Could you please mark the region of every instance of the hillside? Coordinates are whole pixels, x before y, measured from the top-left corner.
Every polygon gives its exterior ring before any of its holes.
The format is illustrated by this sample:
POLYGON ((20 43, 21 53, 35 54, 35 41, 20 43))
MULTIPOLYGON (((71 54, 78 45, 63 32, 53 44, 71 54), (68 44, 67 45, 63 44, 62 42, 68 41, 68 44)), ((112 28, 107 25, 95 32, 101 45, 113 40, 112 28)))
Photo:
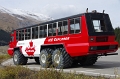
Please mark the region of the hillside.
POLYGON ((0 7, 0 29, 2 29, 8 32, 9 32, 13 29, 20 28, 20 27, 24 27, 32 25, 43 22, 47 21, 52 20, 52 18, 42 14, 38 13, 33 13, 26 11, 18 9, 7 9, 3 7, 0 7))
POLYGON ((41 23, 47 21, 52 20, 52 18, 43 14, 38 13, 34 13, 18 9, 7 9, 3 7, 0 6, 0 37, 1 35, 0 40, 0 45, 3 45, 8 44, 9 40, 10 42, 10 34, 11 30, 22 27, 24 27, 32 25, 39 23, 41 23))

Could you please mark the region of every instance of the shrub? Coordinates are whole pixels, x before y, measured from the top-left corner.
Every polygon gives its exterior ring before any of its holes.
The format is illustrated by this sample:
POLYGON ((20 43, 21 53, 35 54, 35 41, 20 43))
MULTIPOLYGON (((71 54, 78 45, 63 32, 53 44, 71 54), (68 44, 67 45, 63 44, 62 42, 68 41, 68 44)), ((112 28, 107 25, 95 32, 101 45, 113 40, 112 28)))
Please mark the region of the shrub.
POLYGON ((14 66, 7 66, 9 67, 1 68, 0 69, 0 79, 107 79, 103 77, 98 77, 86 76, 82 74, 76 74, 75 72, 73 73, 64 73, 62 70, 58 71, 54 69, 50 68, 52 69, 43 69, 45 70, 41 69, 38 71, 34 71, 24 67, 18 66, 12 67, 14 66))

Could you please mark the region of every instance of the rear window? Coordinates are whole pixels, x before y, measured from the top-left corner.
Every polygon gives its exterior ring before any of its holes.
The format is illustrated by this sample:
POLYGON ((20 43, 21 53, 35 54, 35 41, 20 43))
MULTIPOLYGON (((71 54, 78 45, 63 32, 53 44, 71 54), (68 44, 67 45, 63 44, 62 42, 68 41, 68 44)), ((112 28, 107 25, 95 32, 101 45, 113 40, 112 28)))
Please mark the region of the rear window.
POLYGON ((95 33, 96 32, 107 32, 106 26, 105 25, 104 20, 92 20, 95 33))

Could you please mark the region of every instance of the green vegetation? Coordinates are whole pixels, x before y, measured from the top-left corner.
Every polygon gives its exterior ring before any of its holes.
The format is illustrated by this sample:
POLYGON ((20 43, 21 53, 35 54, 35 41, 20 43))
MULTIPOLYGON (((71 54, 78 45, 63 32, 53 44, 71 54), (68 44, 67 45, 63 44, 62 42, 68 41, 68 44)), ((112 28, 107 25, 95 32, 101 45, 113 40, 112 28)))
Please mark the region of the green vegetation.
POLYGON ((118 28, 115 28, 114 33, 115 31, 116 39, 115 37, 116 40, 119 44, 120 47, 120 27, 116 27, 118 28))
POLYGON ((2 68, 0 68, 0 79, 107 79, 103 77, 97 77, 87 76, 80 74, 76 75, 75 73, 68 73, 70 74, 65 73, 61 70, 62 71, 57 71, 54 69, 47 69, 43 70, 41 69, 38 71, 33 71, 27 68, 19 66, 14 67, 10 66, 6 67, 4 69, 2 68))
POLYGON ((0 57, 0 63, 10 58, 12 58, 7 54, 1 54, 0 57))

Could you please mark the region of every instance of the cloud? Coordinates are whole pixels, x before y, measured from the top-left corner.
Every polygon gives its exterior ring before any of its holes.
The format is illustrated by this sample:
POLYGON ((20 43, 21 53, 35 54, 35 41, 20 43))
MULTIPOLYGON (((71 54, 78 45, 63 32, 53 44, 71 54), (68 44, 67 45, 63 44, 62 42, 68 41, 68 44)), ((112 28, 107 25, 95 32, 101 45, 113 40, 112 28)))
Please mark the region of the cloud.
POLYGON ((93 10, 97 10, 98 12, 102 12, 104 9, 106 14, 107 12, 110 16, 112 23, 114 27, 119 26, 120 26, 119 20, 120 16, 120 0, 88 0, 90 1, 86 0, 68 0, 70 1, 66 0, 23 0, 25 1, 21 0, 0 0, 1 1, 0 5, 7 8, 17 8, 30 11, 37 13, 42 13, 46 15, 48 15, 54 18, 55 19, 64 17, 69 16, 76 14, 85 12, 87 7, 88 8, 90 9, 87 11, 91 12, 93 10))
MULTIPOLYGON (((43 13, 52 16, 53 18, 62 18, 62 17, 70 16, 71 15, 77 14, 81 12, 84 12, 82 11, 83 9, 80 9, 73 5, 58 5, 58 4, 54 4, 54 5, 47 4, 46 6, 41 10, 41 13, 43 13)), ((85 10, 84 11, 85 11, 85 10)))

